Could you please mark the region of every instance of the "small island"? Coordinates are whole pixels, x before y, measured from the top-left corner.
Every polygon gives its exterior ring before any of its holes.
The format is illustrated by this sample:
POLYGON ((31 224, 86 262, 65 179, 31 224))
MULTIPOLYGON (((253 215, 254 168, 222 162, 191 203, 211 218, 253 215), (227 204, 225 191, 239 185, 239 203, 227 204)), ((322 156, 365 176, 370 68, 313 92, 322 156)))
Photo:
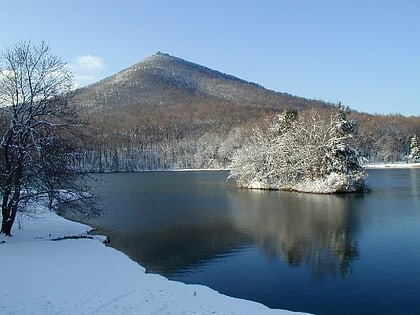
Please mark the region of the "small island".
POLYGON ((361 192, 366 191, 365 179, 367 174, 362 166, 363 158, 354 147, 352 142, 353 136, 357 131, 357 122, 353 120, 348 120, 349 108, 338 103, 334 112, 329 111, 313 110, 299 118, 297 110, 289 109, 277 116, 274 122, 264 123, 260 126, 255 127, 247 142, 236 152, 232 160, 232 165, 229 177, 235 179, 238 186, 244 188, 278 190, 328 194, 333 193, 361 192))

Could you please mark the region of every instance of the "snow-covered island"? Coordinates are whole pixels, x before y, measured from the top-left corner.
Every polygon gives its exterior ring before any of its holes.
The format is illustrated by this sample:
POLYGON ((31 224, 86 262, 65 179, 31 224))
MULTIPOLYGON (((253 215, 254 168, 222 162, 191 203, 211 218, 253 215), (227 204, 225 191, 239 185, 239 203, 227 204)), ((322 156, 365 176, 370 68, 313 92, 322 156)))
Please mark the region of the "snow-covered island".
POLYGON ((230 177, 235 179, 239 187, 254 189, 269 189, 315 193, 338 193, 366 191, 365 183, 366 173, 361 164, 363 160, 353 146, 351 141, 357 129, 357 123, 353 120, 348 120, 349 108, 338 104, 334 113, 314 111, 299 118, 297 110, 287 110, 267 126, 256 126, 248 141, 233 156, 232 166, 230 177))
POLYGON ((39 206, 36 212, 31 212, 30 216, 19 215, 11 237, 0 234, 0 270, 2 270, 0 298, 0 314, 299 314, 290 311, 270 309, 259 303, 225 296, 203 285, 189 285, 169 280, 159 275, 146 273, 144 268, 119 251, 104 245, 104 237, 88 236, 89 226, 67 220, 39 206))

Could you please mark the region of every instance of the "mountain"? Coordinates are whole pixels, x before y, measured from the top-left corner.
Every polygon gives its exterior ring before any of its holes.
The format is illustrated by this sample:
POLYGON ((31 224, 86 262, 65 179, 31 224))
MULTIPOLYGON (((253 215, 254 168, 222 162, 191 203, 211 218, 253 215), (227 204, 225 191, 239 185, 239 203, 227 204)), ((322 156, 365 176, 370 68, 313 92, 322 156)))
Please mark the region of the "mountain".
POLYGON ((236 129, 259 120, 271 113, 276 113, 288 108, 303 109, 311 106, 330 107, 326 103, 302 98, 266 89, 259 85, 161 52, 157 52, 144 60, 118 73, 77 91, 75 100, 81 111, 90 121, 92 140, 87 148, 88 154, 83 168, 90 170, 128 170, 207 167, 217 167, 226 166, 235 147, 242 141, 236 129), (231 144, 226 143, 238 136, 231 144), (223 150, 219 147, 224 143, 223 150))
MULTIPOLYGON (((266 89, 259 85, 208 68, 161 52, 157 52, 144 60, 112 76, 80 90, 79 97, 83 99, 83 104, 92 110, 99 109, 111 109, 137 106, 138 107, 174 106, 187 103, 195 104, 220 102, 224 104, 229 103, 234 105, 249 106, 259 106, 277 110, 286 107, 302 108, 314 103, 313 101, 283 93, 279 93, 266 89)), ((319 106, 323 102, 317 102, 319 106)))
MULTIPOLYGON (((144 60, 118 73, 77 91, 74 100, 82 115, 89 121, 88 140, 85 146, 86 153, 80 168, 91 171, 109 171, 180 168, 204 168, 227 167, 235 150, 252 134, 252 127, 289 107, 301 111, 311 108, 330 110, 333 104, 303 98, 269 90, 259 85, 161 52, 157 52, 144 60)), ((352 114, 360 123, 360 134, 356 140, 361 152, 374 161, 393 161, 403 159, 407 154, 412 134, 420 134, 420 118, 412 117, 370 115, 356 112, 352 114)))

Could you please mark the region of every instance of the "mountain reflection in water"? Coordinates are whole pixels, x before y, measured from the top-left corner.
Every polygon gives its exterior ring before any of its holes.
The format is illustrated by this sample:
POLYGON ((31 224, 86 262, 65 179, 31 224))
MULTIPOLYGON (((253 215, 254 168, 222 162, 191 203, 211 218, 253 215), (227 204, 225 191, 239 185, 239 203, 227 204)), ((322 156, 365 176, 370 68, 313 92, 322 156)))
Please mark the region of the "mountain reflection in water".
POLYGON ((318 314, 411 314, 420 308, 419 294, 420 290, 420 249, 418 241, 420 237, 420 169, 391 170, 369 170, 368 184, 373 190, 367 194, 321 195, 239 189, 231 182, 226 182, 227 172, 161 172, 102 174, 93 175, 100 181, 95 186, 107 212, 102 216, 86 222, 98 228, 98 233, 110 235, 112 246, 126 253, 133 259, 146 267, 148 271, 162 274, 173 280, 206 285, 224 294, 257 301, 273 308, 281 308, 318 314))
POLYGON ((145 266, 149 272, 161 273, 166 276, 193 270, 202 264, 215 259, 219 259, 249 246, 258 246, 269 260, 283 260, 292 265, 303 264, 309 266, 314 276, 321 277, 341 275, 345 276, 351 269, 351 262, 358 257, 357 243, 353 236, 357 221, 349 208, 351 203, 347 199, 363 200, 363 196, 333 195, 317 195, 285 192, 249 190, 237 189, 233 183, 225 182, 226 172, 174 173, 159 172, 154 173, 120 174, 96 174, 104 184, 97 188, 102 195, 107 212, 104 217, 86 222, 99 228, 99 232, 110 236, 112 246, 125 252, 133 259, 145 266))

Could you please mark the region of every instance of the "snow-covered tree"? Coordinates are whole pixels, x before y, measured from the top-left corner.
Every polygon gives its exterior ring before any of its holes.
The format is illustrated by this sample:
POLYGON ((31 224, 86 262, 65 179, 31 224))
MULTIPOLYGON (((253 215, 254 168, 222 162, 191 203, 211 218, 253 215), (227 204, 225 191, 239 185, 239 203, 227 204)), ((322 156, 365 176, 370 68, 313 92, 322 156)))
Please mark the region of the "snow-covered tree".
POLYGON ((268 127, 268 131, 256 128, 253 136, 234 154, 230 177, 235 178, 239 187, 266 189, 292 190, 319 193, 327 193, 360 191, 364 189, 365 172, 359 164, 359 154, 351 145, 352 134, 357 131, 357 123, 352 120, 347 120, 348 108, 338 104, 335 113, 325 117, 315 111, 298 119, 296 115, 285 125, 286 118, 284 114, 277 117, 276 121, 268 127))
POLYGON ((49 198, 51 207, 58 200, 69 200, 68 195, 63 197, 63 190, 71 190, 72 200, 79 199, 78 174, 73 170, 72 166, 78 156, 77 145, 80 138, 79 121, 77 114, 68 101, 72 84, 72 76, 65 64, 57 57, 51 55, 49 46, 43 42, 37 46, 33 45, 29 42, 22 42, 1 54, 0 63, 0 189, 2 200, 2 223, 1 232, 9 236, 17 213, 25 202, 41 196, 49 198))
POLYGON ((418 138, 417 135, 415 135, 411 138, 410 149, 410 153, 409 158, 412 160, 416 162, 420 160, 420 143, 418 138))

